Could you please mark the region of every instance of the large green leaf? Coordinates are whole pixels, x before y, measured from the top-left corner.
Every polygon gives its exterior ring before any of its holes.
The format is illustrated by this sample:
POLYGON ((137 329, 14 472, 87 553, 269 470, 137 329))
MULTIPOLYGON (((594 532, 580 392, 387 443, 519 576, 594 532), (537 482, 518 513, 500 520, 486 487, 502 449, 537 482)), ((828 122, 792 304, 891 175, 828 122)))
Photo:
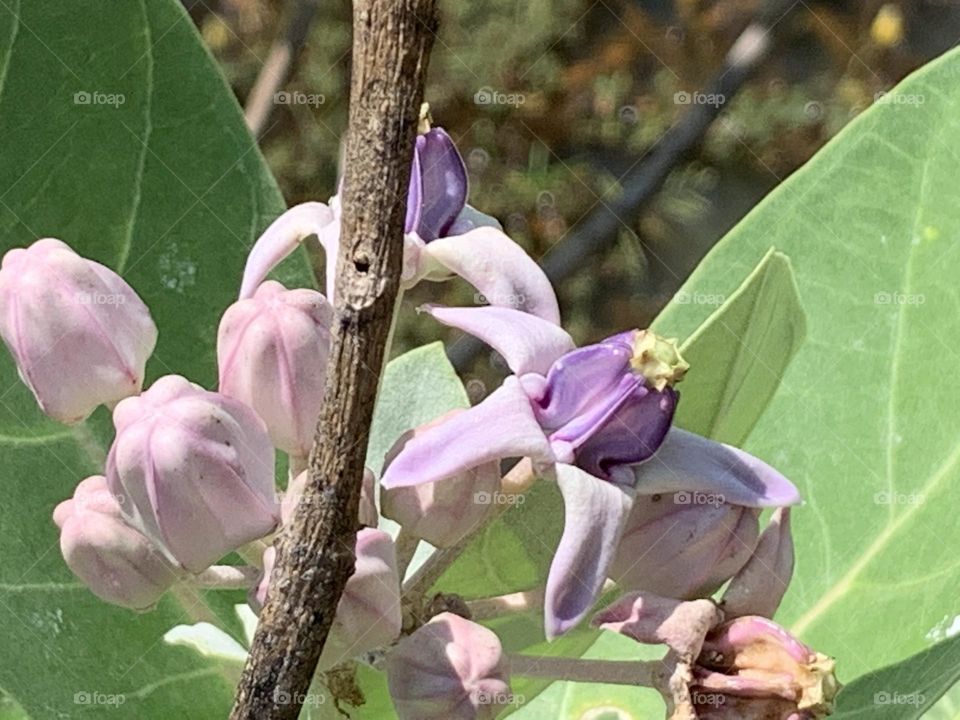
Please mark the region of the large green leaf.
MULTIPOLYGON (((179 3, 174 0, 105 3, 88 0, 60 3, 7 0, 0 4, 0 169, 0 243, 3 251, 51 234, 120 272, 147 301, 160 328, 159 344, 147 371, 151 378, 176 371, 208 387, 215 381, 214 344, 218 317, 235 296, 246 252, 254 237, 282 207, 282 201, 243 122, 238 106, 179 3)), ((100 471, 111 424, 103 410, 76 431, 56 425, 39 414, 5 351, 0 354, 0 460, 4 501, 0 506, 0 687, 32 717, 222 718, 232 696, 232 678, 186 649, 165 646, 160 638, 172 625, 213 617, 238 599, 230 593, 200 597, 185 592, 165 599, 154 613, 139 615, 101 603, 77 582, 62 563, 50 515, 55 503, 69 496, 79 479, 100 471)), ((303 263, 288 263, 287 280, 308 281, 303 263)))
MULTIPOLYGON (((808 339, 783 377, 783 384, 750 436, 747 448, 780 468, 800 486, 807 503, 794 513, 799 565, 780 619, 816 648, 837 657, 840 677, 845 681, 921 652, 953 631, 959 611, 956 589, 960 580, 956 551, 960 533, 953 508, 960 476, 960 387, 952 376, 960 344, 960 298, 955 287, 960 268, 960 208, 954 196, 960 138, 960 54, 953 51, 904 81, 883 102, 865 112, 802 169, 779 187, 713 250, 682 289, 686 293, 730 294, 741 276, 774 246, 790 255, 808 316, 808 339)), ((661 331, 685 337, 703 320, 708 308, 694 304, 671 304, 656 324, 661 331)))

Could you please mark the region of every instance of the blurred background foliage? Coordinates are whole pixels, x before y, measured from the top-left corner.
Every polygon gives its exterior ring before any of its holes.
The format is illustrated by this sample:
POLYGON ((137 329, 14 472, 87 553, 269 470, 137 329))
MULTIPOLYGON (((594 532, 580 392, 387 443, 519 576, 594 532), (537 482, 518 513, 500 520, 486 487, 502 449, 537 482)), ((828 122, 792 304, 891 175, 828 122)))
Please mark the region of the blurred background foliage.
MULTIPOLYGON (((442 26, 433 51, 427 95, 435 122, 450 131, 466 159, 471 179, 471 203, 502 220, 507 232, 536 258, 543 259, 594 212, 621 196, 624 174, 639 167, 694 106, 684 100, 732 71, 724 66, 726 53, 751 21, 768 13, 762 36, 770 48, 697 141, 695 151, 679 157, 650 199, 620 218, 617 232, 557 285, 565 320, 578 342, 592 341, 624 328, 646 326, 713 244, 770 190, 801 165, 852 118, 913 69, 952 46, 960 35, 960 5, 957 0, 765 2, 754 0, 442 0, 442 26)), ((289 204, 328 197, 335 191, 341 135, 346 124, 350 61, 350 5, 324 0, 183 0, 242 103, 246 101, 276 40, 304 33, 282 89, 303 102, 273 102, 261 134, 261 145, 289 204)), ((404 301, 414 306, 428 299, 454 304, 474 303, 471 290, 460 283, 416 288, 404 301)), ((444 333, 408 312, 398 331, 397 353, 444 333)), ((469 376, 481 381, 493 373, 491 354, 480 353, 475 362, 460 361, 469 376)))

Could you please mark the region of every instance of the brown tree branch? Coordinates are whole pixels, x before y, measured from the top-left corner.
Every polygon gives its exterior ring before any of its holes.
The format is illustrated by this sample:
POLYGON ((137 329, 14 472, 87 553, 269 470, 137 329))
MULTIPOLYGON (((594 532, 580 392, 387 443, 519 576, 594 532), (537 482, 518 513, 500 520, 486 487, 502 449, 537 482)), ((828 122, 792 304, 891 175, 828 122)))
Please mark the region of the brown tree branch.
POLYGON ((355 535, 364 456, 401 271, 406 195, 428 58, 437 24, 436 0, 354 0, 353 69, 343 195, 343 213, 335 308, 336 314, 326 387, 326 397, 309 462, 309 481, 295 513, 281 535, 271 587, 240 683, 231 719, 264 720, 296 718, 305 699, 346 581, 353 572, 355 535))

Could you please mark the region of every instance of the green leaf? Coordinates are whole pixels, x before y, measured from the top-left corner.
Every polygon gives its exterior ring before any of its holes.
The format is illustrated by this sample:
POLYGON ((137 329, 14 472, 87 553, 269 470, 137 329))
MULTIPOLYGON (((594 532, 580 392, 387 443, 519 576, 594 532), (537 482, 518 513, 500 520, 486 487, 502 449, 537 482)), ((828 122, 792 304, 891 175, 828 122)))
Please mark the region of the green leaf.
MULTIPOLYGON (((0 17, 0 135, 5 139, 0 165, 0 250, 26 245, 43 236, 58 236, 83 254, 118 270, 148 303, 161 332, 157 349, 147 369, 150 379, 176 372, 210 388, 216 380, 214 348, 218 318, 236 295, 247 249, 264 226, 282 209, 282 200, 244 124, 239 108, 179 2, 173 0, 49 3, 10 0, 0 17)), ((102 409, 78 429, 63 428, 40 415, 6 352, 0 353, 0 454, 5 501, 0 506, 0 627, 4 627, 0 688, 31 717, 223 718, 232 699, 234 676, 187 649, 167 647, 160 639, 171 626, 222 616, 243 593, 181 593, 165 598, 154 612, 140 615, 104 604, 77 582, 61 560, 50 512, 84 476, 100 472, 110 435, 109 413, 102 409)), ((287 263, 283 279, 305 285, 310 280, 303 263, 287 263)))
MULTIPOLYGON (((910 77, 887 96, 922 98, 922 103, 884 102, 863 113, 797 173, 775 190, 709 254, 682 289, 685 293, 732 294, 739 279, 775 246, 790 256, 807 314, 808 338, 784 374, 781 386, 750 436, 745 448, 775 465, 798 484, 806 502, 793 514, 799 564, 779 619, 816 649, 836 657, 842 681, 904 660, 948 636, 957 619, 956 592, 960 576, 955 550, 960 538, 954 507, 960 472, 960 390, 953 373, 960 344, 960 307, 955 282, 960 270, 960 207, 954 197, 960 124, 960 55, 954 50, 910 77)), ((684 337, 705 320, 706 306, 671 304, 657 323, 659 331, 684 337)))
POLYGON ((922 717, 932 720, 954 720, 958 716, 955 691, 949 693, 938 703, 934 704, 946 688, 960 680, 960 642, 951 640, 940 643, 925 651, 902 662, 864 675, 843 689, 837 699, 836 720, 851 720, 855 718, 869 718, 873 720, 911 720, 922 717))
POLYGON ((680 291, 673 301, 679 304, 721 304, 682 345, 681 353, 691 367, 681 386, 682 400, 678 405, 676 421, 683 428, 736 446, 744 442, 779 386, 780 379, 803 340, 806 331, 804 314, 789 259, 781 253, 770 250, 740 286, 727 298, 718 293, 680 291))

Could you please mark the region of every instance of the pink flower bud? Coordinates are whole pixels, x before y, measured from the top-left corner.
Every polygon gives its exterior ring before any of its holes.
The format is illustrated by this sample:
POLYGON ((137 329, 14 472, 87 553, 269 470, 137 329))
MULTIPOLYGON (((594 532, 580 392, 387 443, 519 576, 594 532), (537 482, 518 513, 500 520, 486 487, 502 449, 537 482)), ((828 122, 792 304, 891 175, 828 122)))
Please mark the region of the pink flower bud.
POLYGON ((33 393, 44 413, 61 422, 74 423, 83 420, 100 404, 110 404, 139 392, 143 381, 145 364, 156 344, 157 330, 145 304, 121 277, 105 266, 77 255, 71 248, 58 239, 40 239, 29 247, 10 250, 3 258, 0 274, 0 334, 14 357, 20 377, 33 393))
POLYGON ((127 499, 121 507, 127 519, 190 572, 201 572, 229 552, 274 530, 279 520, 279 508, 274 491, 274 451, 262 421, 251 409, 238 401, 201 388, 178 376, 165 376, 142 395, 122 401, 113 412, 117 434, 107 460, 107 483, 113 495, 127 499))
MULTIPOLYGON (((494 461, 461 471, 456 476, 436 481, 410 486, 381 489, 381 503, 383 515, 399 524, 409 533, 441 548, 453 546, 480 523, 492 510, 492 502, 500 482, 499 462, 494 461)), ((463 409, 456 409, 431 422, 406 433, 400 438, 387 455, 385 467, 397 456, 411 439, 463 412, 463 409)))
MULTIPOLYGON (((318 664, 318 670, 326 670, 344 661, 380 646, 389 644, 397 638, 401 630, 400 585, 393 542, 387 532, 366 528, 358 532, 355 550, 356 562, 354 574, 349 579, 339 602, 336 615, 318 664)), ((258 614, 266 601, 276 557, 275 548, 271 547, 263 554, 264 571, 257 585, 251 591, 247 601, 258 614)))
MULTIPOLYGON (((374 475, 369 469, 365 468, 362 480, 361 493, 358 515, 358 522, 363 526, 376 528, 379 518, 374 497, 376 483, 374 475)), ((295 509, 302 497, 308 477, 308 471, 304 470, 288 486, 282 497, 281 506, 281 520, 284 525, 289 522, 295 509)))
POLYGON ((252 298, 240 300, 228 308, 220 323, 217 346, 219 373, 219 391, 246 404, 257 412, 265 422, 274 446, 293 456, 306 457, 309 453, 324 395, 325 373, 329 350, 332 308, 322 294, 310 289, 287 290, 279 282, 267 281, 260 285, 252 298))
POLYGON ((73 498, 60 503, 54 511, 54 521, 61 530, 60 545, 63 556, 69 568, 99 598, 110 603, 137 610, 149 609, 179 578, 180 573, 143 534, 128 525, 123 518, 119 504, 108 489, 104 476, 93 476, 81 482, 76 489, 73 498))
POLYGON ((691 695, 699 720, 794 720, 824 717, 832 712, 834 698, 839 689, 834 673, 834 661, 804 645, 776 623, 762 617, 746 616, 723 624, 708 635, 693 672, 691 695))
POLYGON ((794 550, 790 526, 789 508, 779 508, 773 514, 751 558, 731 581, 723 596, 722 605, 724 612, 728 618, 750 615, 772 618, 777 610, 791 580, 794 566, 794 550))
POLYGON ((750 557, 758 541, 759 527, 759 509, 726 503, 705 493, 679 493, 636 497, 609 575, 627 591, 644 591, 666 597, 685 599, 708 596, 740 570, 750 557))
POLYGON ((396 712, 401 720, 492 720, 511 699, 507 663, 498 636, 489 629, 450 613, 442 613, 399 643, 387 656, 387 679, 396 712))

